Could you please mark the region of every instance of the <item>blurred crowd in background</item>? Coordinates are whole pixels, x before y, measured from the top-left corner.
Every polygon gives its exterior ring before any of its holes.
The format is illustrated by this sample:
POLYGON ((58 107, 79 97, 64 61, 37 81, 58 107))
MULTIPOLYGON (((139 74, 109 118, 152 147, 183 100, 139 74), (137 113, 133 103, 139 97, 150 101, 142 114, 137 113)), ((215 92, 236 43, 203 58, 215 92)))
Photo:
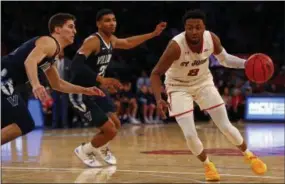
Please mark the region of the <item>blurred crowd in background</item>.
MULTIPOLYGON (((207 29, 217 34, 220 38, 227 52, 247 59, 251 54, 259 52, 265 53, 271 57, 275 66, 275 71, 271 80, 264 84, 255 84, 248 81, 243 70, 230 69, 222 67, 214 57, 210 58, 210 68, 214 77, 215 83, 225 102, 231 120, 235 122, 243 119, 244 107, 246 96, 262 94, 272 95, 285 94, 284 35, 284 2, 160 2, 86 2, 82 1, 78 2, 35 1, 31 2, 2 2, 2 23, 1 56, 5 55, 12 51, 25 41, 35 36, 48 34, 47 22, 51 15, 60 12, 66 12, 74 14, 77 18, 76 25, 78 31, 75 44, 67 48, 57 65, 61 77, 68 80, 70 76, 69 69, 73 56, 86 36, 97 31, 95 17, 98 10, 102 8, 110 8, 115 12, 118 25, 116 33, 117 37, 124 37, 151 32, 160 21, 168 21, 168 27, 160 36, 144 43, 138 47, 131 50, 115 50, 106 76, 120 79, 124 86, 123 90, 112 94, 116 106, 117 112, 123 123, 145 124, 167 123, 174 119, 162 120, 157 116, 155 100, 151 90, 149 77, 151 71, 171 38, 183 31, 182 17, 186 10, 199 8, 205 11, 207 18, 206 23, 207 29)), ((85 120, 76 115, 69 103, 67 95, 52 91, 53 101, 48 104, 42 104, 46 119, 45 126, 55 128, 65 128, 91 126, 86 124, 85 120)), ((208 121, 209 117, 206 112, 201 112, 197 104, 194 111, 196 120, 208 121)), ((29 94, 25 93, 26 99, 33 98, 29 94)), ((165 92, 163 98, 167 98, 165 92)))

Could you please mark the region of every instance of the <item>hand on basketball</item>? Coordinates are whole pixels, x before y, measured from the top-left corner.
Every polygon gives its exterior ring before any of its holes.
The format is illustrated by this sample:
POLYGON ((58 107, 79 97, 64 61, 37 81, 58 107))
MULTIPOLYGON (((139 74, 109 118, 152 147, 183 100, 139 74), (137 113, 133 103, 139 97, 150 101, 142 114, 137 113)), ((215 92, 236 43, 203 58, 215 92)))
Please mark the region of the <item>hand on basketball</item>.
POLYGON ((112 78, 104 78, 101 82, 103 88, 106 88, 113 92, 117 92, 118 89, 122 89, 122 85, 119 81, 119 80, 112 78))
POLYGON ((83 88, 83 92, 82 93, 89 96, 105 96, 104 92, 98 88, 96 87, 90 87, 88 88, 83 88))
POLYGON ((162 22, 158 24, 153 32, 154 37, 155 36, 159 36, 163 30, 167 27, 167 22, 162 22))
POLYGON ((37 100, 38 99, 43 103, 51 98, 47 92, 47 91, 44 86, 40 85, 36 85, 38 86, 34 86, 32 91, 33 91, 34 96, 37 100))
POLYGON ((162 100, 157 101, 157 105, 158 111, 162 119, 166 119, 167 117, 164 111, 165 108, 169 108, 169 104, 165 101, 161 99, 162 100))

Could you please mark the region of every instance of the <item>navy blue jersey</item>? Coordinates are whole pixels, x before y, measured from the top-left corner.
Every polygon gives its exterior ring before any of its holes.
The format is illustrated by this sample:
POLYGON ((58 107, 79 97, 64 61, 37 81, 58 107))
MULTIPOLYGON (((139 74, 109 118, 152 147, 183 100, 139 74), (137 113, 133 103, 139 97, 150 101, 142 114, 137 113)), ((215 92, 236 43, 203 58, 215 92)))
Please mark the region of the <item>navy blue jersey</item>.
POLYGON ((104 76, 107 68, 111 60, 112 54, 112 50, 113 50, 111 42, 109 45, 108 45, 99 34, 99 33, 94 34, 99 38, 100 42, 100 49, 98 53, 91 53, 91 54, 87 59, 85 62, 85 64, 89 66, 93 71, 97 73, 101 76, 104 76))
MULTIPOLYGON (((1 81, 3 82, 7 80, 12 80, 13 86, 16 86, 24 84, 29 81, 28 78, 25 68, 24 64, 28 56, 35 47, 36 40, 40 38, 40 36, 31 39, 27 41, 20 46, 12 52, 7 55, 3 57, 2 56, 1 63, 2 67, 1 72, 1 81)), ((47 57, 42 60, 38 65, 38 68, 44 70, 48 69, 55 61, 56 54, 57 56, 60 51, 60 47, 59 44, 56 40, 56 39, 50 36, 50 37, 54 39, 57 45, 57 48, 55 54, 51 57, 47 57)))

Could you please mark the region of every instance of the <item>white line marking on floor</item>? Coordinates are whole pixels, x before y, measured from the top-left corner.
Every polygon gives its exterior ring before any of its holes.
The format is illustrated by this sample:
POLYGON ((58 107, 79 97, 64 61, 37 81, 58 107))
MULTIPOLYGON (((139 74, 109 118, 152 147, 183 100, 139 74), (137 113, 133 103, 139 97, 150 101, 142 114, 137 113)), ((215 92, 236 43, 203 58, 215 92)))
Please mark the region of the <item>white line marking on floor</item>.
MULTIPOLYGON (((55 171, 70 171, 68 172, 75 171, 82 171, 86 169, 80 168, 58 168, 40 167, 15 167, 3 166, 2 168, 2 172, 4 170, 15 170, 28 171, 33 170, 40 171, 44 170, 55 171)), ((192 172, 181 172, 163 171, 154 171, 136 170, 123 170, 117 169, 116 173, 117 172, 128 172, 147 173, 165 174, 169 174, 188 175, 203 175, 206 173, 192 172)), ((284 175, 283 177, 277 176, 261 176, 247 175, 243 175, 231 174, 227 173, 225 174, 219 174, 222 176, 235 177, 254 178, 259 178, 278 179, 284 179, 284 175)))

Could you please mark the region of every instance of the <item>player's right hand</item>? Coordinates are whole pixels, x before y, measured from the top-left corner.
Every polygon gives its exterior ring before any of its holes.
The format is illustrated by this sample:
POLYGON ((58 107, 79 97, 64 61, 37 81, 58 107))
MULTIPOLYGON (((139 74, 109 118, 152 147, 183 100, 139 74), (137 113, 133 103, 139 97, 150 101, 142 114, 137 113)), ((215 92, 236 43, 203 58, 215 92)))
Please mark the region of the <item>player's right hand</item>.
POLYGON ((38 86, 34 86, 32 91, 33 93, 35 98, 40 100, 43 104, 44 103, 51 98, 47 91, 45 87, 41 85, 36 85, 38 86))
POLYGON ((117 92, 118 89, 122 89, 122 85, 119 81, 119 80, 112 78, 104 78, 101 82, 102 87, 105 88, 110 89, 110 91, 117 92))
POLYGON ((169 108, 169 106, 168 102, 165 101, 161 99, 162 100, 157 101, 157 105, 158 111, 160 115, 160 116, 162 119, 166 119, 167 117, 164 111, 165 108, 169 108))

